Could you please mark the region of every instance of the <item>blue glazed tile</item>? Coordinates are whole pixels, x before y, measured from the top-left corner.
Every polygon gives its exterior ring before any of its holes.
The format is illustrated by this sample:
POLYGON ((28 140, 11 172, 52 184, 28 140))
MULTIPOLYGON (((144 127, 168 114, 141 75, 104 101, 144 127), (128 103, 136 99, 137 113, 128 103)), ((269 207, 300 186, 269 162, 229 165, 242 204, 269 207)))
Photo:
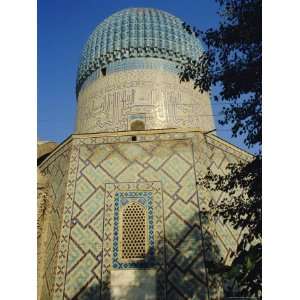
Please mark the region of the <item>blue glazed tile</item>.
POLYGON ((121 50, 129 50, 129 57, 153 57, 164 58, 178 62, 184 61, 188 58, 196 59, 202 54, 202 47, 199 40, 186 32, 182 25, 183 22, 178 18, 168 13, 156 9, 140 8, 131 8, 116 13, 109 17, 99 24, 89 38, 82 52, 78 69, 77 76, 76 91, 78 93, 85 80, 93 73, 95 67, 106 66, 111 62, 126 58, 121 50), (137 46, 139 51, 136 51, 137 46))

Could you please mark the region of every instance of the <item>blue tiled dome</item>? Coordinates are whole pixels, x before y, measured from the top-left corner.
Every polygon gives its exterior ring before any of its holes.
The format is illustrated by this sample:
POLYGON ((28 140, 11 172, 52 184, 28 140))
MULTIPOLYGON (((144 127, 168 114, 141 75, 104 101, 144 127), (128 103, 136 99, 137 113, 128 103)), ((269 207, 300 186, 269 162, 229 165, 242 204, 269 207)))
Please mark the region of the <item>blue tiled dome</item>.
POLYGON ((168 13, 156 9, 146 8, 130 8, 118 12, 110 16, 97 26, 89 38, 83 49, 77 74, 76 90, 78 91, 86 78, 96 70, 105 67, 110 63, 119 60, 132 57, 155 57, 177 62, 182 62, 189 58, 195 59, 198 58, 202 50, 199 40, 185 30, 180 19, 168 13))

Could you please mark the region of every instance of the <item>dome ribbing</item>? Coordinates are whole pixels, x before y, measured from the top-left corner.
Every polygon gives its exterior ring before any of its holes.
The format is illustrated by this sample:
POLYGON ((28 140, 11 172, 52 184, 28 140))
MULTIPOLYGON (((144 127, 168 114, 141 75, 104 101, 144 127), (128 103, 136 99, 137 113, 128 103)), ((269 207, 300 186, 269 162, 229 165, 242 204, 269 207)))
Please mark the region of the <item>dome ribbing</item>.
POLYGON ((146 8, 130 8, 118 12, 109 17, 97 26, 89 38, 83 49, 81 56, 77 74, 76 87, 77 94, 87 77, 93 73, 97 69, 106 67, 109 63, 126 58, 137 57, 153 57, 160 58, 181 63, 187 60, 187 58, 197 59, 201 55, 202 49, 199 40, 193 35, 189 34, 183 27, 183 22, 178 18, 168 13, 156 9, 146 8))

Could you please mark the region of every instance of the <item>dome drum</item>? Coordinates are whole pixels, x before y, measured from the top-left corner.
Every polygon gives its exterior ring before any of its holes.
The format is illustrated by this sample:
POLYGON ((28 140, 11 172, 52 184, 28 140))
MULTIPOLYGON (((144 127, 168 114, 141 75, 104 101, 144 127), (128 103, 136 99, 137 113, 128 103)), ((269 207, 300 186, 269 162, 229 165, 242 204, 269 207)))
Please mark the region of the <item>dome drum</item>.
POLYGON ((202 53, 202 48, 200 42, 195 36, 188 33, 180 19, 168 13, 156 9, 140 8, 132 8, 115 13, 99 24, 89 38, 82 52, 80 63, 78 68, 76 89, 77 97, 77 133, 112 132, 132 130, 131 118, 141 118, 144 126, 137 126, 146 130, 174 128, 200 128, 205 131, 213 130, 214 125, 208 92, 201 94, 195 90, 192 82, 180 82, 178 74, 180 65, 190 59, 197 59, 202 53))

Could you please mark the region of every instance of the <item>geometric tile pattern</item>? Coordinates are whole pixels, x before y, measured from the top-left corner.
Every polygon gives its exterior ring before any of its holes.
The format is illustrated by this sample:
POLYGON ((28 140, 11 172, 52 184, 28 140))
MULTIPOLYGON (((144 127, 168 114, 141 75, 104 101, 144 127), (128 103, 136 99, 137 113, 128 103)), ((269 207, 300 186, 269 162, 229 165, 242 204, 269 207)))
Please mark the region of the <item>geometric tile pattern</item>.
POLYGON ((187 298, 193 293, 200 297, 206 293, 206 276, 204 264, 198 269, 196 274, 192 271, 193 265, 203 258, 203 254, 195 175, 191 140, 187 139, 180 140, 143 142, 132 143, 88 144, 80 145, 79 165, 77 177, 72 220, 72 227, 70 235, 70 241, 75 252, 77 261, 68 260, 65 293, 65 299, 77 297, 95 281, 106 282, 103 276, 105 270, 110 268, 111 261, 104 264, 103 260, 107 257, 107 252, 112 252, 110 248, 103 247, 103 254, 101 245, 109 233, 106 227, 103 232, 103 211, 105 187, 105 183, 134 182, 160 182, 164 201, 163 223, 165 227, 165 257, 167 272, 166 296, 181 299, 187 298), (86 274, 86 269, 84 258, 89 254, 93 262, 87 276, 81 275, 79 281, 77 277, 82 273, 86 274), (188 248, 189 252, 181 251, 188 248), (180 276, 181 281, 174 275, 180 276))
POLYGON ((65 281, 66 268, 67 256, 69 245, 69 238, 70 232, 72 211, 76 178, 76 171, 78 167, 78 154, 79 148, 75 143, 71 143, 71 150, 69 162, 69 166, 67 176, 67 181, 66 185, 64 205, 63 210, 63 214, 61 220, 61 225, 60 238, 58 248, 58 253, 55 280, 53 295, 53 299, 63 299, 63 292, 65 281))
MULTIPOLYGON (((218 249, 218 254, 228 261, 228 255, 235 246, 240 234, 225 226, 218 220, 211 220, 206 204, 211 200, 218 201, 225 195, 215 193, 211 194, 196 183, 197 179, 205 174, 208 166, 216 172, 223 172, 227 163, 231 161, 250 158, 245 152, 239 151, 215 137, 206 136, 199 132, 175 132, 137 135, 137 142, 131 142, 131 136, 78 136, 72 138, 68 170, 68 174, 64 171, 63 181, 66 188, 55 195, 65 195, 64 205, 60 206, 61 231, 57 253, 56 276, 47 276, 48 296, 44 290, 45 299, 51 298, 51 285, 53 292, 53 299, 88 299, 106 299, 104 291, 109 289, 109 271, 112 267, 114 211, 115 192, 152 192, 155 259, 158 279, 158 299, 223 299, 212 286, 213 280, 207 273, 205 262, 215 256, 214 249, 218 249)), ((52 157, 41 165, 58 176, 52 179, 53 190, 59 191, 59 173, 54 167, 50 170, 52 157)), ((56 235, 58 240, 59 229, 56 235)))
POLYGON ((68 242, 65 255, 65 265, 66 269, 64 273, 65 279, 62 286, 64 294, 64 299, 79 299, 84 296, 86 291, 94 287, 94 294, 98 295, 101 274, 100 273, 100 265, 102 257, 102 244, 103 202, 104 190, 93 166, 97 164, 96 154, 91 155, 89 147, 81 147, 77 146, 77 157, 75 158, 76 166, 74 164, 74 177, 69 179, 74 181, 74 191, 69 193, 72 200, 70 204, 70 216, 68 220, 69 228, 69 233, 66 232, 66 239, 68 242))
POLYGON ((46 236, 46 244, 42 246, 43 248, 44 267, 41 274, 42 286, 42 290, 41 299, 51 299, 53 294, 55 275, 57 260, 57 256, 59 240, 65 195, 64 195, 66 184, 69 161, 70 149, 67 147, 63 147, 60 152, 55 155, 42 169, 42 174, 49 176, 49 207, 47 207, 49 214, 48 219, 45 223, 46 228, 44 233, 46 236))
MULTIPOLYGON (((166 262, 166 288, 160 285, 159 289, 165 289, 167 298, 172 297, 183 299, 189 297, 188 290, 193 290, 199 293, 204 291, 206 284, 204 264, 198 264, 203 258, 201 244, 201 229, 199 221, 199 213, 190 140, 180 140, 127 143, 118 143, 119 138, 115 138, 116 144, 111 137, 99 144, 97 140, 91 140, 83 139, 78 147, 77 166, 72 167, 76 175, 74 191, 67 191, 71 202, 68 208, 71 214, 64 223, 66 227, 70 224, 69 233, 62 233, 62 240, 70 241, 64 246, 65 252, 61 254, 67 257, 65 264, 66 270, 60 271, 62 279, 64 274, 66 284, 61 287, 57 277, 57 295, 59 299, 60 289, 64 289, 64 299, 71 299, 78 298, 94 285, 100 286, 101 282, 105 282, 102 277, 103 271, 107 266, 102 263, 105 255, 103 251, 103 241, 108 231, 103 231, 104 204, 106 183, 133 182, 158 182, 162 187, 162 195, 164 199, 164 209, 162 226, 165 226, 166 234, 160 237, 160 243, 165 243, 164 258, 166 262), (189 257, 179 249, 185 249, 191 242, 197 251, 189 257), (181 281, 176 280, 172 273, 180 274, 181 281), (196 262, 200 267, 191 271, 196 262), (188 260, 189 268, 183 266, 188 260)), ((74 180, 74 174, 70 174, 68 181, 74 180)), ((164 270, 160 269, 157 274, 165 274, 164 270)), ((64 268, 63 262, 60 268, 64 268)))
MULTIPOLYGON (((224 225, 220 219, 210 219, 210 227, 216 243, 224 260, 224 262, 230 264, 232 260, 229 256, 231 252, 235 250, 241 236, 241 231, 233 230, 228 224, 224 225)), ((224 174, 226 166, 230 163, 235 163, 242 160, 249 160, 249 157, 245 157, 242 152, 233 154, 228 152, 226 148, 222 145, 218 144, 216 140, 208 137, 206 140, 206 149, 205 154, 209 162, 208 167, 216 173, 220 173, 224 174)), ((213 193, 211 199, 216 204, 220 202, 223 197, 225 197, 224 193, 218 191, 213 193)))
MULTIPOLYGON (((222 220, 210 216, 208 206, 209 202, 211 201, 216 204, 220 202, 225 197, 229 197, 224 193, 219 191, 213 192, 209 192, 198 185, 199 199, 202 204, 200 208, 201 212, 201 219, 203 236, 205 241, 204 245, 205 253, 205 259, 208 261, 222 258, 224 263, 230 265, 234 257, 230 258, 230 254, 235 251, 241 236, 241 230, 235 230, 228 224, 223 224, 222 220)), ((234 149, 229 144, 214 136, 207 135, 195 140, 195 149, 199 150, 194 152, 196 172, 197 178, 201 178, 207 172, 207 168, 210 168, 214 174, 225 174, 225 169, 228 164, 244 160, 250 160, 252 156, 243 151, 234 149)), ((213 276, 208 276, 208 280, 210 295, 211 299, 221 299, 223 296, 219 294, 221 282, 216 282, 216 278, 213 276)))

